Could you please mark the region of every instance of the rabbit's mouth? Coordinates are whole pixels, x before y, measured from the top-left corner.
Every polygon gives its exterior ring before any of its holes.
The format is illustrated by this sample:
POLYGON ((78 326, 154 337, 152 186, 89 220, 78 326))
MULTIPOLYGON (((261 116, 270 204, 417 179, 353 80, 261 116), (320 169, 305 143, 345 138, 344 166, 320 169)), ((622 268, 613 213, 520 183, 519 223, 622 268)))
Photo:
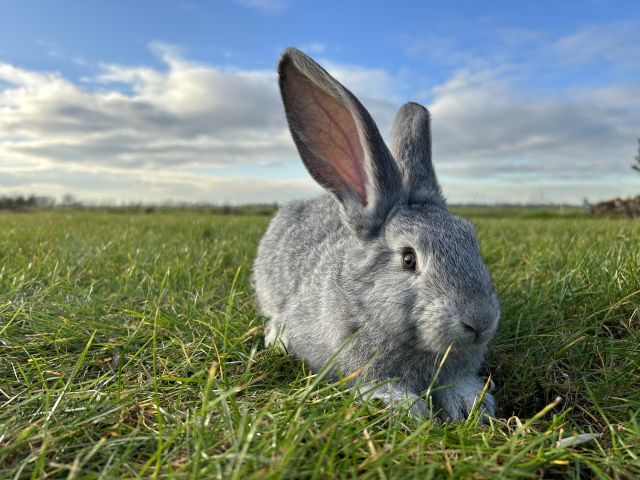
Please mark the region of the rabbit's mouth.
POLYGON ((483 297, 465 298, 464 301, 439 299, 432 302, 426 307, 422 315, 419 331, 423 343, 433 350, 441 353, 447 350, 450 345, 457 350, 466 350, 473 351, 483 349, 494 336, 500 315, 499 303, 492 298, 483 297))
POLYGON ((443 321, 440 325, 434 325, 435 322, 430 322, 429 325, 419 329, 417 333, 419 340, 415 342, 416 350, 439 354, 443 354, 451 348, 453 352, 461 353, 466 352, 472 353, 483 351, 496 332, 494 327, 479 331, 462 322, 452 322, 448 319, 443 321))

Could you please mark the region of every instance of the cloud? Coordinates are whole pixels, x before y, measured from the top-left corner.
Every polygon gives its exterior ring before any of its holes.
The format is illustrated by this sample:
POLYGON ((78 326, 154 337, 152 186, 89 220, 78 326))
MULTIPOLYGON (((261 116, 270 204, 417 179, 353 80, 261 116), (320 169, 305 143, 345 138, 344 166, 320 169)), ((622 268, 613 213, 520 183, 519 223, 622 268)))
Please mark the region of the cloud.
POLYGON ((622 67, 628 67, 637 69, 640 62, 640 21, 632 20, 597 25, 588 25, 570 34, 558 38, 551 46, 551 50, 564 62, 574 65, 596 65, 600 67, 612 64, 622 67))
POLYGON ((292 152, 275 85, 275 76, 272 72, 224 70, 183 60, 173 49, 154 47, 166 64, 167 70, 104 64, 95 79, 96 90, 73 83, 56 74, 43 74, 0 64, 0 79, 12 85, 0 92, 0 131, 21 140, 0 143, 0 151, 6 157, 16 156, 28 160, 41 160, 56 163, 108 163, 122 167, 131 166, 193 165, 201 163, 222 166, 238 162, 269 164, 292 152))
POLYGON ((327 44, 320 42, 311 42, 311 43, 300 45, 298 48, 306 53, 310 55, 313 54, 324 54, 327 50, 327 44))
POLYGON ((47 56, 54 58, 58 58, 64 56, 59 46, 56 42, 40 39, 35 39, 35 44, 44 49, 47 56))
POLYGON ((495 198, 496 191, 512 202, 516 198, 544 197, 579 202, 582 196, 638 192, 638 179, 629 168, 635 149, 635 139, 640 133, 640 81, 632 73, 639 65, 640 24, 636 21, 584 26, 570 33, 554 38, 539 32, 499 27, 482 34, 492 37, 479 43, 485 50, 473 47, 462 48, 456 42, 434 34, 420 37, 405 45, 406 55, 437 60, 453 71, 446 81, 422 93, 422 97, 429 98, 433 122, 434 154, 436 169, 446 180, 464 188, 456 191, 453 198, 468 197, 480 178, 492 185, 493 191, 479 197, 476 190, 472 198, 495 198), (509 194, 511 184, 518 186, 509 194))
POLYGON ((262 13, 267 14, 279 14, 285 11, 289 7, 293 0, 235 0, 240 4, 246 7, 254 9, 262 13))
POLYGON ((434 125, 434 155, 441 161, 442 170, 463 175, 474 175, 511 177, 516 176, 583 179, 593 178, 625 172, 633 152, 636 129, 640 122, 640 111, 632 100, 639 95, 640 87, 620 85, 596 90, 583 89, 573 94, 568 92, 552 97, 538 93, 519 90, 516 84, 501 75, 500 71, 469 72, 461 70, 447 82, 435 89, 431 109, 434 125))
MULTIPOLYGON (((0 174, 0 189, 26 193, 37 186, 57 196, 63 187, 80 197, 157 198, 162 190, 166 198, 201 199, 208 187, 207 199, 229 202, 228 193, 236 191, 238 199, 257 201, 260 195, 266 200, 290 198, 314 191, 312 184, 299 161, 285 121, 277 87, 275 72, 214 66, 186 59, 178 47, 154 42, 149 48, 164 64, 158 68, 103 63, 94 77, 74 82, 55 73, 33 71, 7 64, 0 64, 0 174), (140 185, 128 193, 117 185, 140 185), (85 181, 71 182, 82 177, 84 171, 85 181)), ((383 71, 332 64, 332 72, 354 86, 358 95, 390 125, 394 104, 385 100, 367 99, 392 92, 393 83, 383 71)))
MULTIPOLYGON (((0 188, 4 192, 49 194, 59 196, 68 192, 85 199, 240 201, 280 200, 308 196, 318 190, 300 163, 286 125, 273 71, 218 66, 190 60, 178 47, 156 42, 149 46, 161 66, 101 64, 93 76, 76 82, 54 72, 40 72, 0 62, 0 188)), ((479 62, 457 70, 440 85, 428 86, 407 72, 337 63, 325 58, 320 62, 363 101, 387 138, 398 104, 414 98, 402 92, 428 92, 433 122, 434 160, 444 188, 453 202, 489 199, 497 201, 538 201, 542 198, 578 202, 588 195, 607 195, 622 186, 631 194, 634 176, 629 167, 634 155, 640 122, 640 85, 637 81, 593 87, 560 87, 552 91, 530 87, 520 66, 479 62)))
POLYGON ((478 55, 468 48, 462 48, 458 41, 451 37, 438 34, 433 32, 428 32, 418 36, 410 35, 401 35, 400 39, 404 53, 409 56, 418 59, 425 59, 443 65, 457 65, 464 64, 468 65, 478 59, 478 55))
POLYGON ((117 203, 122 201, 151 202, 159 203, 170 200, 196 202, 211 202, 235 204, 252 203, 260 203, 291 200, 306 197, 320 190, 310 178, 292 179, 278 179, 222 176, 210 175, 205 176, 192 173, 168 170, 159 170, 152 174, 146 169, 121 169, 105 168, 98 165, 90 169, 80 168, 76 165, 47 167, 0 169, 4 193, 13 193, 36 192, 59 198, 70 192, 78 198, 91 203, 117 203))

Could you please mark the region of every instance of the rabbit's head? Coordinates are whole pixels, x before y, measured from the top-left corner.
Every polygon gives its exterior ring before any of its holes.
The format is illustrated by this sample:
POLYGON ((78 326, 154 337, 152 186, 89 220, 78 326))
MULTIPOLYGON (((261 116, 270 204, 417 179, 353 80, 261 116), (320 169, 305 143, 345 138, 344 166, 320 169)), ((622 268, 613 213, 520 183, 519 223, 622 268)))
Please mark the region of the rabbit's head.
POLYGON ((431 141, 429 112, 416 103, 405 104, 397 114, 392 130, 391 152, 387 147, 370 115, 355 96, 306 55, 296 49, 286 49, 278 66, 280 88, 291 132, 303 162, 314 179, 332 194, 339 204, 343 223, 353 234, 354 247, 343 257, 343 284, 338 286, 342 296, 348 297, 360 313, 354 316, 354 328, 378 333, 379 342, 410 345, 417 350, 442 353, 451 345, 458 351, 480 351, 494 334, 500 314, 499 304, 488 272, 481 258, 474 230, 469 222, 448 212, 431 161, 431 141))

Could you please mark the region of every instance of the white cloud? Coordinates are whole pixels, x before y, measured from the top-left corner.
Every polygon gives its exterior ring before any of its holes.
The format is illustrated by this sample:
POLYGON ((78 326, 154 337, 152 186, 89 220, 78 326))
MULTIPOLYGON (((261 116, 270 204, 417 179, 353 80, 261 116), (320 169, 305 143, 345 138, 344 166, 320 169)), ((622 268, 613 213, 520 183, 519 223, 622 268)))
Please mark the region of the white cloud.
POLYGON ((597 25, 588 25, 570 34, 558 38, 551 46, 552 51, 565 62, 572 64, 593 64, 601 66, 611 63, 619 66, 637 68, 640 62, 640 21, 631 20, 597 25))
POLYGON ((575 94, 565 92, 559 96, 550 97, 530 92, 526 96, 499 73, 490 71, 477 74, 458 72, 451 80, 435 89, 435 98, 431 106, 434 125, 434 153, 445 171, 471 175, 494 176, 517 176, 582 179, 627 172, 629 160, 632 156, 637 128, 640 123, 640 111, 631 100, 639 95, 638 87, 616 86, 594 90, 583 89, 575 94))
POLYGON ((293 0, 235 0, 240 4, 247 7, 251 8, 266 14, 278 14, 283 12, 289 7, 293 0))
MULTIPOLYGON (((275 71, 222 68, 187 60, 176 47, 155 42, 150 49, 164 62, 164 68, 103 64, 95 77, 73 82, 56 73, 37 72, 0 63, 0 187, 4 192, 29 193, 37 187, 37 193, 61 194, 65 189, 82 198, 160 199, 165 198, 219 201, 250 201, 284 199, 309 195, 315 188, 298 159, 286 125, 278 92, 275 71)), ((367 69, 334 65, 335 73, 354 85, 374 112, 387 112, 383 116, 389 125, 393 104, 383 100, 367 101, 365 97, 391 91, 392 84, 383 71, 370 70, 371 83, 366 82, 367 69)))
POLYGON ((319 59, 320 62, 326 70, 357 95, 382 101, 386 100, 392 103, 398 103, 401 99, 398 92, 401 80, 398 76, 391 75, 389 72, 381 68, 376 69, 366 68, 358 65, 342 64, 338 64, 327 59, 319 59))
POLYGON ((630 21, 581 27, 573 32, 554 38, 547 33, 502 27, 484 31, 479 34, 483 41, 463 47, 454 39, 434 33, 403 39, 403 49, 408 56, 438 63, 454 70, 446 82, 421 92, 418 98, 429 98, 433 122, 434 154, 436 169, 452 199, 471 200, 542 201, 539 199, 580 202, 583 197, 602 198, 608 195, 637 193, 640 188, 640 178, 629 169, 636 147, 635 140, 640 134, 640 82, 632 74, 640 64, 640 22, 630 21), (596 88, 589 83, 600 83, 596 88))
POLYGON ((107 168, 96 165, 91 168, 83 168, 76 165, 50 166, 1 169, 3 192, 18 194, 28 192, 34 192, 60 198, 67 193, 72 193, 76 197, 91 203, 117 203, 123 201, 133 201, 161 203, 168 200, 198 202, 210 202, 235 204, 283 201, 306 197, 320 190, 309 178, 292 179, 279 179, 206 175, 170 170, 160 170, 151 172, 147 169, 129 169, 107 168))
POLYGON ((321 54, 327 52, 327 47, 325 43, 319 42, 311 42, 311 43, 300 45, 299 49, 310 55, 313 54, 321 54))
MULTIPOLYGON (((55 72, 40 72, 0 63, 0 189, 4 192, 48 194, 59 196, 68 192, 85 199, 144 200, 272 201, 307 196, 318 190, 301 166, 286 126, 274 72, 214 66, 190 60, 175 46, 155 43, 150 46, 164 66, 102 64, 94 77, 75 82, 55 72)), ((451 201, 580 201, 584 196, 599 197, 615 192, 632 193, 634 177, 629 167, 635 153, 640 117, 640 84, 632 83, 558 90, 552 93, 526 89, 510 67, 482 68, 476 65, 476 70, 459 70, 447 81, 430 89, 435 165, 451 201)), ((325 59, 320 62, 366 104, 386 136, 399 103, 413 99, 400 96, 402 91, 425 89, 406 73, 336 63, 325 59)))
POLYGON ((161 51, 168 70, 162 71, 144 67, 129 67, 117 65, 104 65, 95 80, 102 87, 96 90, 81 87, 55 74, 43 74, 0 64, 0 79, 12 85, 0 92, 0 131, 21 140, 0 143, 0 151, 4 156, 60 163, 98 164, 105 163, 122 166, 145 166, 209 164, 222 166, 240 162, 268 165, 293 152, 283 119, 275 85, 275 75, 270 72, 223 70, 186 61, 167 48, 161 51), (122 93, 123 86, 132 93, 122 93))
POLYGON ((58 58, 63 56, 62 52, 60 48, 57 43, 45 40, 39 39, 35 39, 35 44, 44 49, 47 56, 54 58, 58 58))

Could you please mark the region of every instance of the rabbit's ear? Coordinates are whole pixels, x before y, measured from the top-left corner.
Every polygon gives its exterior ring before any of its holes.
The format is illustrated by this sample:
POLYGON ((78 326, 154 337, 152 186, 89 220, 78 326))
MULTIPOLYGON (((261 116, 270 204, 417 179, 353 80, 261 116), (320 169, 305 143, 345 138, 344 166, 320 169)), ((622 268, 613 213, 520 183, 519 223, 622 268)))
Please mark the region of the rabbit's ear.
POLYGON ((431 146, 430 115, 426 108, 416 103, 410 102, 402 106, 397 114, 392 127, 391 149, 402 173, 403 184, 409 195, 409 203, 432 203, 444 206, 445 201, 436 177, 431 158, 431 146))
POLYGON ((404 199, 405 194, 399 170, 370 115, 355 96, 310 58, 298 50, 290 48, 283 53, 278 65, 279 83, 286 114, 292 136, 305 166, 316 181, 334 194, 341 204, 348 224, 358 236, 365 238, 375 235, 391 208, 404 199))

